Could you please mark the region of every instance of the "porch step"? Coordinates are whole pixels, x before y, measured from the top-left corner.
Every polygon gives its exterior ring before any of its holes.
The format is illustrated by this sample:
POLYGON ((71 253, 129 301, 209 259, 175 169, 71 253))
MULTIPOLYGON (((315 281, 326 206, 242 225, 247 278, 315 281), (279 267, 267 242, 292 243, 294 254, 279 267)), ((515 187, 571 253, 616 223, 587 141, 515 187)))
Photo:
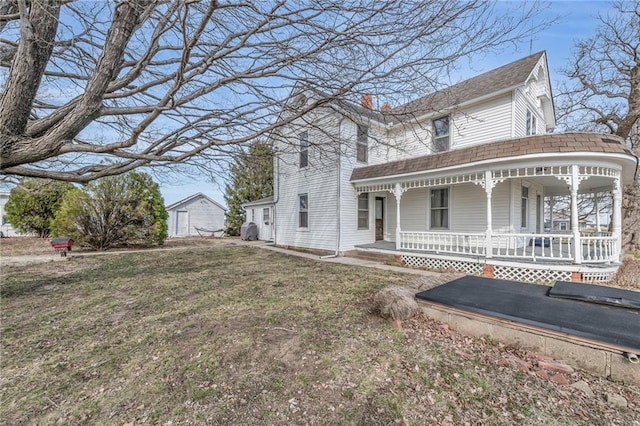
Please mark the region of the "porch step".
POLYGON ((345 254, 346 257, 358 258, 359 259, 374 261, 383 263, 387 262, 391 262, 395 261, 395 256, 391 254, 380 253, 361 250, 353 250, 346 253, 345 254))

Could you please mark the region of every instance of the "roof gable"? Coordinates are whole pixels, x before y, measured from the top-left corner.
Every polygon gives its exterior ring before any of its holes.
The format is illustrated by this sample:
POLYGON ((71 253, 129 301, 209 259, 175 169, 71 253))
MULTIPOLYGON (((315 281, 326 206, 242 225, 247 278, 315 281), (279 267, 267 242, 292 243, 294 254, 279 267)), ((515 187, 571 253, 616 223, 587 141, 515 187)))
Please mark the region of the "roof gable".
POLYGON ((451 107, 512 89, 525 83, 542 57, 546 55, 542 51, 476 76, 393 109, 386 115, 397 116, 413 115, 411 116, 423 115, 430 112, 442 111, 451 107))
POLYGON ((181 205, 192 201, 198 198, 202 198, 205 199, 221 209, 226 212, 226 208, 221 205, 209 197, 204 194, 199 192, 181 200, 174 203, 166 207, 166 210, 170 210, 175 208, 181 205))

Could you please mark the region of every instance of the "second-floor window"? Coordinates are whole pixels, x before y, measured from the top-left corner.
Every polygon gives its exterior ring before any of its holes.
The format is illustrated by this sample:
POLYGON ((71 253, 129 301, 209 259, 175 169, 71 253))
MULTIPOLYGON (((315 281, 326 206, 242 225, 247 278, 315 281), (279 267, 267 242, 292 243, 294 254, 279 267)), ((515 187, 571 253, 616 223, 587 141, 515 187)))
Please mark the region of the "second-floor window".
POLYGON ((532 110, 527 109, 526 116, 526 135, 534 135, 538 132, 536 130, 537 126, 536 117, 531 111, 532 110))
POLYGON ((433 142, 434 152, 444 152, 449 150, 450 143, 449 120, 449 116, 446 116, 433 120, 433 142))
POLYGON ((356 151, 357 161, 362 162, 368 162, 368 137, 369 127, 362 125, 357 125, 357 132, 356 151))
POLYGON ((303 168, 308 166, 308 156, 309 148, 308 135, 308 131, 305 131, 300 134, 300 148, 299 146, 300 151, 299 168, 303 168))

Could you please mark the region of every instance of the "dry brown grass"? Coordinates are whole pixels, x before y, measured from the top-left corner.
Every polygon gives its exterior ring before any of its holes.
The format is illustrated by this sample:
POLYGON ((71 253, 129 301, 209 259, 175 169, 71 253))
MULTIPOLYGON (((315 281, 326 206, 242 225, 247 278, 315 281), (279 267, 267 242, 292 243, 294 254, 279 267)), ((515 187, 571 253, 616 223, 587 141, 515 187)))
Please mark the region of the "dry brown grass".
POLYGON ((611 284, 620 287, 635 289, 640 289, 640 252, 634 252, 626 255, 622 264, 618 270, 611 284))
POLYGON ((387 285, 411 285, 414 276, 321 262, 248 247, 220 245, 112 256, 86 256, 65 262, 2 268, 1 304, 2 374, 0 378, 0 424, 290 424, 412 424, 634 424, 640 416, 640 389, 578 373, 570 374, 569 381, 586 380, 596 396, 587 398, 581 391, 558 385, 512 367, 505 361, 524 354, 519 350, 449 332, 420 315, 407 322, 405 331, 394 330, 385 320, 371 314, 371 296, 387 285), (607 392, 625 396, 630 408, 620 410, 605 403, 607 392))

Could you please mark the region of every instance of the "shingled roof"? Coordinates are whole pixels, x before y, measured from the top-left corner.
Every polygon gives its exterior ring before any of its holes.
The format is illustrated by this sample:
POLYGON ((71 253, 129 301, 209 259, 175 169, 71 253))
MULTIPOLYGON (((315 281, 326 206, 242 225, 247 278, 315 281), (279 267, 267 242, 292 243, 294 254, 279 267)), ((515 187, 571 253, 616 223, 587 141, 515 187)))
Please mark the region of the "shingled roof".
POLYGON ((616 136, 591 133, 567 133, 563 134, 547 134, 513 139, 420 157, 353 169, 351 181, 396 176, 410 173, 421 172, 488 160, 534 154, 588 152, 622 154, 633 156, 622 139, 616 136))
POLYGON ((421 115, 426 113, 440 111, 451 107, 523 84, 529 76, 540 59, 544 54, 544 50, 511 63, 492 70, 423 97, 393 109, 387 115, 401 117, 408 114, 414 115, 421 115))

